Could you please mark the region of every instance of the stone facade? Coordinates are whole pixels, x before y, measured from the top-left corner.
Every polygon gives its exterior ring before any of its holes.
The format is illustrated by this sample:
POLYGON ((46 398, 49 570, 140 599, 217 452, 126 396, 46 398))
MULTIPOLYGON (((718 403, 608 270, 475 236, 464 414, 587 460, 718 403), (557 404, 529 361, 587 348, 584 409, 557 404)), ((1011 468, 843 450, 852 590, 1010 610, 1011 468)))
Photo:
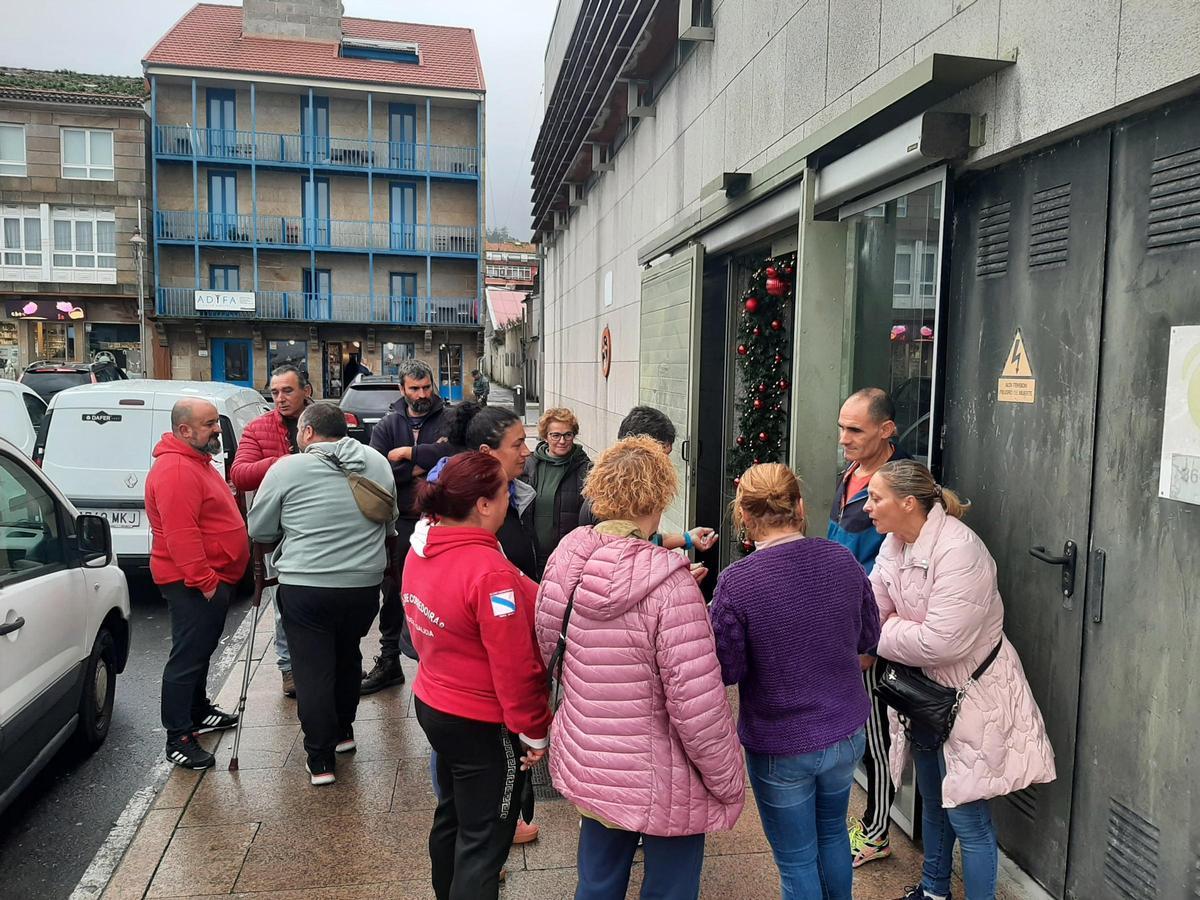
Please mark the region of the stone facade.
POLYGON ((343 6, 341 0, 243 0, 244 33, 264 37, 297 38, 318 41, 340 41, 342 36, 341 25, 343 6))

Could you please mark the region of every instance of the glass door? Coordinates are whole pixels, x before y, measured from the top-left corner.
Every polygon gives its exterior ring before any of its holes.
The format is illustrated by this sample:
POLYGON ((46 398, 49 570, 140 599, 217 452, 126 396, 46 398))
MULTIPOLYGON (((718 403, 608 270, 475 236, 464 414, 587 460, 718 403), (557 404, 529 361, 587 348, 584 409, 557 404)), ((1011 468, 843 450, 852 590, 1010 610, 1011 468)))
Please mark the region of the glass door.
POLYGON ((417 323, 417 277, 415 273, 394 272, 390 274, 389 301, 389 321, 411 325, 417 323))
POLYGON ((323 382, 325 399, 339 399, 342 395, 344 387, 343 381, 345 345, 341 342, 325 342, 323 357, 323 382))
POLYGON ((324 163, 330 160, 329 102, 327 97, 313 97, 310 109, 308 98, 303 98, 301 105, 301 130, 304 158, 306 162, 324 163))
POLYGON ((212 377, 214 381, 225 382, 245 387, 253 387, 253 346, 251 340, 237 339, 217 339, 212 341, 212 377))
POLYGON ((389 104, 389 167, 395 169, 416 169, 416 107, 409 104, 389 104))
POLYGON ((332 319, 332 303, 331 270, 325 269, 310 270, 306 269, 303 273, 303 291, 305 299, 305 317, 309 319, 328 320, 332 319))
POLYGON ((454 402, 461 401, 463 397, 462 344, 442 344, 439 351, 439 392, 443 399, 454 402))
POLYGON ((236 173, 231 171, 210 171, 208 189, 209 217, 209 239, 219 241, 238 241, 238 210, 236 173))
POLYGON ((319 246, 328 246, 330 242, 330 190, 328 178, 320 177, 312 178, 305 176, 302 181, 302 212, 305 225, 305 242, 319 246))
POLYGON ((395 250, 416 250, 416 184, 412 182, 392 182, 390 190, 390 247, 395 250))
POLYGON ((215 157, 227 157, 234 154, 236 143, 236 92, 228 89, 207 89, 206 96, 207 131, 208 154, 215 157))

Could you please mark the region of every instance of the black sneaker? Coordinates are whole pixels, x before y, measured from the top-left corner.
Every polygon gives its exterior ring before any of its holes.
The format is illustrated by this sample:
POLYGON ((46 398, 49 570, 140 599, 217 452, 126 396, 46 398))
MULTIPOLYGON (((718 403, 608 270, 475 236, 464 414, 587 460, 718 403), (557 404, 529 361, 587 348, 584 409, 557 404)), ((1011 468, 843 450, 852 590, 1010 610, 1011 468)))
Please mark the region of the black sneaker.
POLYGON ((209 768, 215 765, 215 756, 199 745, 194 734, 185 734, 173 739, 168 739, 165 752, 168 760, 179 767, 194 770, 201 770, 209 768))
POLYGON ((354 752, 356 751, 357 747, 352 727, 348 727, 345 731, 335 746, 335 752, 340 754, 354 752))
MULTIPOLYGON (((904 889, 906 894, 902 897, 896 900, 928 900, 929 896, 920 886, 909 886, 904 889)), ((947 900, 953 900, 952 894, 947 894, 947 900)))
POLYGON ((197 714, 193 714, 194 734, 201 734, 230 729, 236 727, 238 720, 238 715, 226 713, 211 705, 207 711, 197 714))
POLYGON ((332 784, 336 781, 332 761, 309 755, 306 762, 306 769, 309 773, 311 784, 315 786, 320 786, 332 784))
POLYGON ((405 679, 398 656, 382 656, 376 657, 374 669, 364 676, 360 689, 360 694, 365 695, 371 694, 390 686, 404 683, 405 679))

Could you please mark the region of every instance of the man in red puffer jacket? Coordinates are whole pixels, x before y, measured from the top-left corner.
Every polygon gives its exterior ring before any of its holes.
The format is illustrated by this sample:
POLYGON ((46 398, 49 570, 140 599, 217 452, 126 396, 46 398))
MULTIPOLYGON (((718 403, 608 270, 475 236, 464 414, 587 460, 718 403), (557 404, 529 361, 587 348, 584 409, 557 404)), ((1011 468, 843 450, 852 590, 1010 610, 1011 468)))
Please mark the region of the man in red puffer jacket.
POLYGON ((177 402, 171 412, 172 432, 164 435, 153 451, 154 461, 145 484, 145 508, 152 531, 151 574, 168 604, 172 633, 171 652, 163 671, 161 706, 162 722, 167 733, 166 756, 173 764, 190 769, 204 769, 213 766, 215 757, 196 742, 195 734, 235 727, 238 717, 217 710, 207 696, 206 686, 209 662, 223 632, 227 610, 249 562, 249 542, 240 511, 222 474, 213 464, 212 456, 220 451, 220 416, 214 404, 191 396, 177 402))
MULTIPOLYGON (((312 402, 312 389, 306 375, 294 365, 281 365, 273 371, 269 386, 276 408, 248 424, 239 444, 230 473, 230 479, 236 489, 244 493, 257 491, 271 466, 279 460, 298 451, 297 438, 298 420, 305 407, 312 402)), ((278 666, 281 674, 283 694, 294 699, 296 695, 289 650, 277 603, 273 603, 275 623, 275 642, 278 666)))

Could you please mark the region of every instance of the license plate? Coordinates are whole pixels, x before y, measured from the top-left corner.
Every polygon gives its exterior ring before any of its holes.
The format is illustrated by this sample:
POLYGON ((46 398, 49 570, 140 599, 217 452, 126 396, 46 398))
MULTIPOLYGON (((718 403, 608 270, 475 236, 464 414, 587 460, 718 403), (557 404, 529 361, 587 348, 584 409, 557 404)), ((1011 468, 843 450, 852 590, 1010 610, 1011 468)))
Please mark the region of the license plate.
POLYGON ((128 510, 80 510, 88 514, 97 515, 107 519, 113 528, 135 528, 140 527, 142 520, 142 511, 134 509, 128 510))

